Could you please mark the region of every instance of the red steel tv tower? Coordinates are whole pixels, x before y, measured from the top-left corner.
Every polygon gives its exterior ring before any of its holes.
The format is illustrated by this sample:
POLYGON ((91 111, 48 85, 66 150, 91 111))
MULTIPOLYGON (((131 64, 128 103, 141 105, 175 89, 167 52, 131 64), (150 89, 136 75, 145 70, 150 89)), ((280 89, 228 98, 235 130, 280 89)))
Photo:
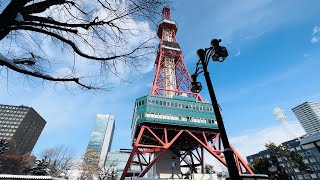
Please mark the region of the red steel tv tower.
MULTIPOLYGON (((149 95, 136 99, 131 127, 132 129, 132 142, 133 148, 120 179, 123 180, 127 177, 137 176, 142 177, 148 173, 149 177, 172 178, 178 178, 182 179, 187 175, 180 170, 187 167, 189 173, 204 173, 204 149, 224 165, 226 166, 226 163, 221 142, 219 130, 211 104, 203 101, 199 93, 194 93, 190 91, 191 78, 189 73, 183 60, 183 56, 179 45, 176 39, 176 34, 178 29, 176 23, 172 21, 169 8, 164 8, 162 13, 163 17, 158 27, 157 35, 160 39, 160 43, 155 62, 156 70, 150 96, 149 95)), ((235 158, 239 173, 253 174, 254 173, 231 145, 235 155, 235 158)))
POLYGON ((180 95, 184 93, 190 95, 194 96, 197 100, 202 101, 200 94, 196 93, 192 93, 190 90, 190 75, 183 60, 183 55, 181 51, 180 47, 176 40, 176 34, 178 29, 176 23, 171 20, 170 9, 165 7, 163 10, 163 19, 158 28, 157 34, 160 39, 160 43, 158 52, 157 57, 155 62, 156 70, 151 92, 152 95, 171 97, 174 95, 180 95))

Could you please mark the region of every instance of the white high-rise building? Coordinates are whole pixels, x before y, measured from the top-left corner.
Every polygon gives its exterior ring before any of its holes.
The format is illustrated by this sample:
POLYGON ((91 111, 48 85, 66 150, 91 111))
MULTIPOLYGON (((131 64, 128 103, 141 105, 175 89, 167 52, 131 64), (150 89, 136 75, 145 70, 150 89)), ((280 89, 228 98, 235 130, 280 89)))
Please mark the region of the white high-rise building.
POLYGON ((87 149, 87 150, 91 149, 100 154, 100 157, 99 164, 101 167, 105 165, 107 159, 107 155, 111 148, 113 135, 114 134, 115 124, 115 119, 113 115, 103 114, 97 114, 96 119, 95 125, 91 135, 87 149))
POLYGON ((295 115, 306 132, 308 135, 313 134, 317 132, 320 132, 320 102, 305 102, 293 108, 292 110, 295 115))

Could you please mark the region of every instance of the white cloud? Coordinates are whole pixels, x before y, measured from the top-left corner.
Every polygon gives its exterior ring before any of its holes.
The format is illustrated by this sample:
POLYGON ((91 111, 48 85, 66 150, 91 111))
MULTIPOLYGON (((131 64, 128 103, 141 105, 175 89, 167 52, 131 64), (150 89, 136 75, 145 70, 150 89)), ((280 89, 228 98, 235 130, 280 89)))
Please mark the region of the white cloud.
MULTIPOLYGON (((265 144, 271 142, 275 142, 273 143, 279 144, 292 139, 286 132, 280 124, 275 126, 268 126, 262 129, 246 130, 241 133, 237 136, 229 137, 230 142, 245 161, 247 156, 257 153, 260 151, 265 150, 265 144)), ((225 167, 221 165, 218 161, 207 152, 205 154, 205 161, 210 164, 213 164, 216 170, 216 171, 220 171, 225 170, 225 167)), ((306 134, 298 121, 290 121, 289 124, 290 128, 295 130, 295 135, 299 136, 306 134)))
POLYGON ((262 0, 257 1, 253 0, 247 0, 241 1, 231 0, 227 5, 222 2, 215 2, 214 9, 211 17, 218 17, 214 18, 210 21, 211 25, 215 27, 215 34, 218 36, 230 41, 234 40, 234 38, 251 39, 256 38, 279 27, 287 24, 293 22, 306 18, 317 10, 310 8, 303 14, 296 12, 302 9, 306 10, 305 6, 303 1, 284 1, 262 0), (290 2, 290 6, 286 5, 290 2))
POLYGON ((286 121, 288 117, 287 116, 287 115, 284 111, 284 110, 279 107, 277 107, 273 109, 273 115, 275 116, 276 120, 281 121, 279 122, 283 121, 286 121))
POLYGON ((311 40, 310 39, 311 43, 315 44, 315 43, 319 42, 320 38, 316 36, 313 36, 311 40))
MULTIPOLYGON (((238 136, 236 137, 232 137, 231 136, 230 141, 237 150, 244 158, 249 155, 251 155, 265 149, 265 144, 271 142, 273 142, 277 144, 287 141, 291 139, 291 137, 282 126, 281 124, 274 126, 269 126, 263 129, 258 129, 250 131, 244 132, 238 136)), ((289 122, 288 122, 290 129, 294 129, 294 133, 298 136, 304 135, 306 133, 305 132, 302 127, 298 121, 291 121, 289 122)))
POLYGON ((315 26, 313 29, 312 37, 310 41, 312 44, 318 43, 320 39, 320 26, 315 26))
POLYGON ((320 26, 315 26, 313 29, 313 34, 315 34, 319 32, 320 32, 320 26))
POLYGON ((240 56, 241 53, 239 48, 235 54, 235 56, 240 56))

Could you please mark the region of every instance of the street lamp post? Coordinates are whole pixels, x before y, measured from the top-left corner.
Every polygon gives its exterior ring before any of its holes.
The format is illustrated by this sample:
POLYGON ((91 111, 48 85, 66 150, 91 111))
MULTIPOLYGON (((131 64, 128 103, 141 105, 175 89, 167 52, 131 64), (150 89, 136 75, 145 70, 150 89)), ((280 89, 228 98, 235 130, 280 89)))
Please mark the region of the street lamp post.
POLYGON ((223 62, 228 55, 227 49, 224 47, 219 45, 220 39, 213 39, 211 42, 211 47, 205 49, 200 49, 196 52, 199 57, 199 60, 197 64, 196 71, 191 77, 192 79, 192 84, 191 91, 197 93, 201 91, 202 87, 201 83, 196 80, 198 75, 203 72, 204 74, 211 100, 214 112, 216 116, 216 119, 221 137, 224 149, 224 153, 228 170, 229 171, 229 175, 232 180, 240 180, 239 173, 236 164, 234 156, 234 152, 230 146, 227 135, 222 118, 217 100, 215 94, 208 70, 207 71, 207 66, 211 56, 213 61, 223 62))

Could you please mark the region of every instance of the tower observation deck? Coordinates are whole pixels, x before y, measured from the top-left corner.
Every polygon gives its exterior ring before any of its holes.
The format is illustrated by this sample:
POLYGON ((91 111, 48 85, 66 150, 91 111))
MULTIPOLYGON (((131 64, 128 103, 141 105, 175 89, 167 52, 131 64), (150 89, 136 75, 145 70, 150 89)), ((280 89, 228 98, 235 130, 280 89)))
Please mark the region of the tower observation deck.
MULTIPOLYGON (((226 165, 221 144, 219 131, 211 103, 204 102, 199 93, 194 93, 190 91, 191 78, 184 62, 182 52, 179 44, 176 39, 176 35, 178 28, 176 23, 172 20, 169 8, 164 8, 162 14, 162 20, 158 26, 157 34, 160 39, 159 46, 155 62, 156 69, 150 95, 144 96, 136 99, 131 127, 132 131, 132 141, 133 149, 127 163, 120 180, 122 180, 126 177, 134 176, 143 177, 148 173, 148 177, 173 178, 184 178, 180 168, 188 167, 191 174, 197 172, 197 167, 201 167, 201 172, 204 173, 204 148, 219 161, 224 165, 226 165), (134 164, 139 164, 141 172, 132 172, 130 167, 134 164)), ((253 173, 244 160, 234 150, 238 167, 239 173, 253 173)))

